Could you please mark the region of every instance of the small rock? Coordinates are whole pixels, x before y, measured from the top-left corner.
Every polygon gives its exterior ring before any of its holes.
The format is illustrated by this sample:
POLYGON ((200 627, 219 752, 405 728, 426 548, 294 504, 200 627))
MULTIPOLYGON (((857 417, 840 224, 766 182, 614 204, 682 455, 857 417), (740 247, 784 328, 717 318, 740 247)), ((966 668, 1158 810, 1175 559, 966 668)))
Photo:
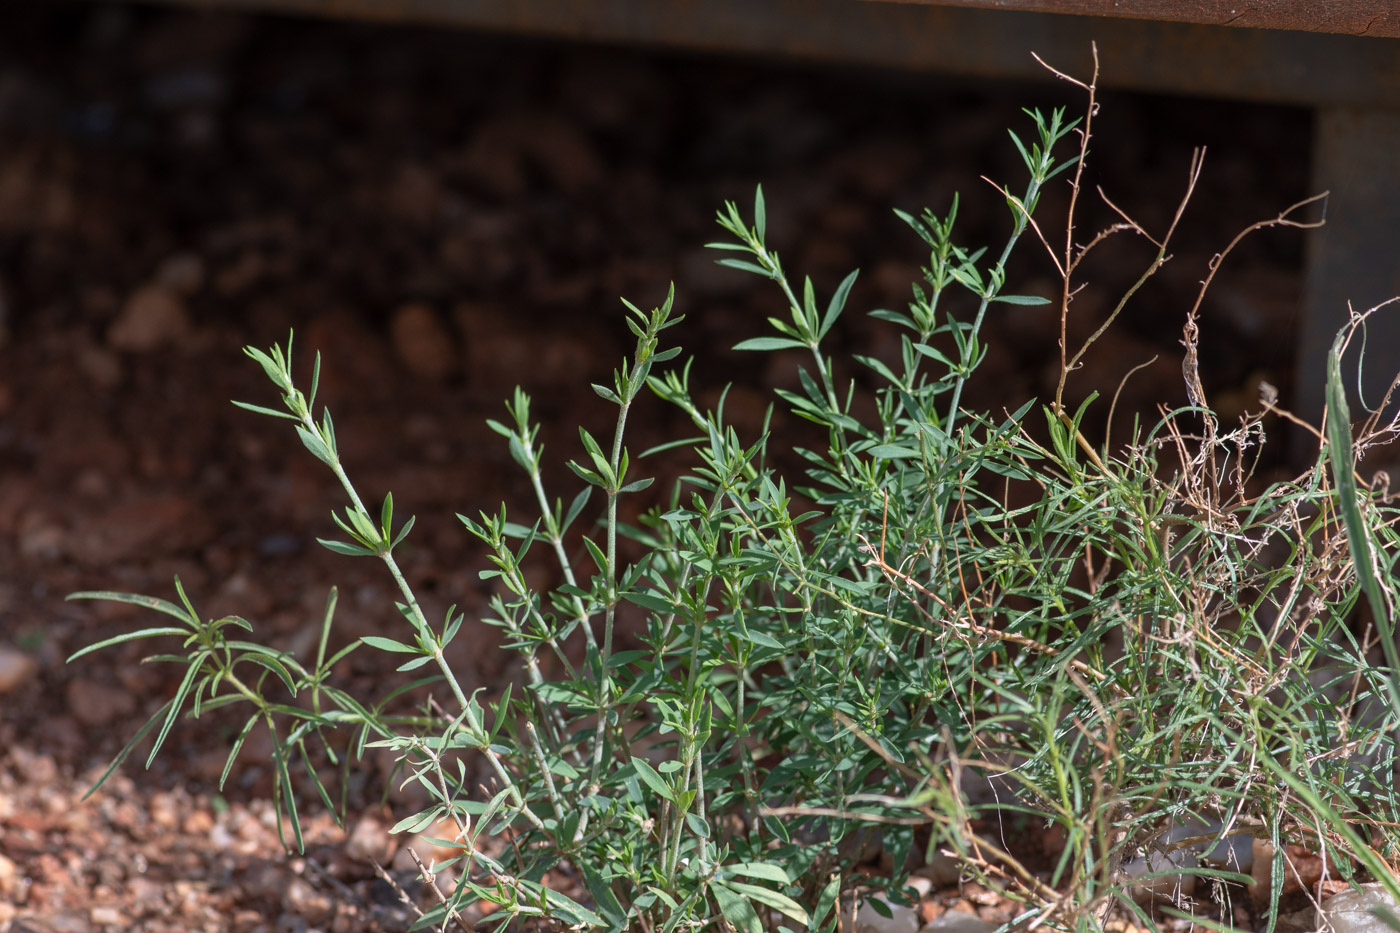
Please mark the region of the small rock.
POLYGON ((318 891, 304 878, 294 877, 287 885, 284 896, 289 907, 306 920, 314 924, 326 918, 335 907, 326 895, 318 891))
POLYGON ((934 885, 932 881, 928 878, 920 875, 915 875, 908 878, 906 882, 905 887, 913 890, 915 899, 920 899, 928 897, 932 892, 934 885))
POLYGON ((240 886, 246 897, 279 902, 284 898, 288 885, 287 873, 276 863, 264 860, 258 860, 239 876, 240 886))
POLYGON ((393 315, 391 330, 395 352, 402 364, 417 376, 439 380, 449 377, 457 367, 458 359, 454 336, 448 327, 430 307, 419 303, 410 303, 399 308, 393 315))
POLYGON ((109 499, 112 493, 112 485, 111 480, 107 472, 95 466, 83 469, 72 484, 73 491, 78 495, 85 498, 101 501, 109 499))
POLYGON ((982 919, 974 914, 950 910, 920 928, 919 933, 990 933, 999 925, 982 919))
POLYGON ((921 925, 917 909, 891 903, 878 896, 874 896, 862 902, 855 916, 854 933, 916 933, 921 925), (887 917, 873 905, 873 901, 879 901, 884 909, 891 915, 887 917))
POLYGON ((8 763, 20 776, 22 780, 36 786, 53 785, 60 777, 57 764, 51 755, 32 752, 21 746, 15 746, 10 749, 8 763))
POLYGON ((1141 903, 1157 899, 1170 899, 1193 894, 1197 877, 1188 870, 1197 867, 1198 860, 1195 854, 1188 850, 1182 849, 1165 853, 1153 852, 1125 863, 1120 870, 1121 876, 1130 882, 1129 891, 1134 900, 1141 903), (1144 878, 1147 874, 1155 877, 1144 878))
POLYGON ((171 255, 160 264, 154 276, 155 282, 182 296, 190 296, 202 287, 205 277, 205 267, 202 259, 197 253, 185 252, 171 255))
POLYGON ((570 119, 543 113, 514 113, 490 120, 482 124, 463 158, 464 168, 505 195, 518 193, 526 184, 522 161, 534 167, 561 191, 575 193, 598 184, 605 175, 605 167, 602 158, 589 138, 570 119))
POLYGON ((65 693, 69 710, 76 719, 88 726, 103 726, 134 713, 137 707, 136 699, 126 690, 76 678, 68 683, 65 693))
POLYGON ((87 914, 76 910, 65 910, 46 913, 42 919, 33 915, 16 917, 9 929, 9 933, 91 933, 91 924, 87 914))
POLYGON ((245 250, 227 265, 220 269, 214 280, 214 286, 220 295, 227 297, 247 290, 254 286, 264 277, 268 270, 268 262, 261 252, 251 248, 245 250))
MULTIPOLYGON (((38 662, 30 655, 12 648, 0 646, 0 694, 12 692, 32 678, 38 669, 38 662)), ((0 864, 0 873, 3 873, 3 864, 0 864)))
POLYGON ((76 358, 77 367, 96 388, 111 390, 119 386, 124 379, 125 373, 121 358, 109 349, 97 346, 82 346, 77 349, 76 358))
POLYGON ((95 906, 90 909, 89 917, 91 922, 94 926, 115 926, 126 929, 129 925, 129 919, 118 909, 111 906, 95 906))
POLYGON ((1251 872, 1253 863, 1253 838, 1246 834, 1236 834, 1223 839, 1201 855, 1201 861, 1213 867, 1247 874, 1251 872))
POLYGON ((49 514, 40 510, 33 510, 25 513, 20 517, 17 526, 18 549, 21 556, 28 558, 53 559, 62 555, 66 551, 67 539, 66 530, 49 514))
POLYGON ((431 169, 419 163, 409 163, 398 167, 385 193, 385 207, 390 215, 412 223, 426 224, 432 221, 438 214, 443 201, 443 193, 441 181, 431 169))
POLYGON ((21 881, 20 872, 14 861, 0 853, 0 900, 14 900, 21 881))
MULTIPOLYGON (((1315 907, 1309 905, 1298 910, 1286 913, 1282 913, 1278 916, 1275 926, 1275 933, 1319 933, 1318 913, 1315 907)), ((1384 933, 1388 928, 1379 923, 1373 933, 1384 933)), ((1323 925, 1320 930, 1331 930, 1332 928, 1323 925)))
POLYGON ((396 846, 385 824, 373 816, 363 816, 352 828, 345 844, 347 856, 353 860, 364 863, 377 862, 384 865, 392 858, 396 846))
POLYGON ((195 836, 203 836, 208 834, 213 830, 215 823, 212 813, 207 809, 200 807, 189 812, 184 818, 181 824, 181 829, 184 834, 195 836))
MULTIPOLYGON (((1325 878, 1334 878, 1338 876, 1337 867, 1307 848, 1296 844, 1288 844, 1285 848, 1283 857, 1284 873, 1281 896, 1286 896, 1302 891, 1312 891, 1325 878)), ((1252 839, 1251 892, 1256 905, 1268 901, 1273 889, 1272 873, 1275 850, 1268 840, 1252 839)))
POLYGON ((1206 833, 1207 827, 1203 824, 1193 821, 1172 826, 1160 836, 1144 857, 1135 858, 1124 863, 1120 869, 1120 879, 1131 881, 1130 894, 1136 901, 1143 903, 1156 899, 1169 899, 1191 895, 1195 891, 1196 875, 1192 872, 1200 863, 1199 844, 1164 851, 1160 848, 1206 833), (1140 881, 1134 880, 1150 874, 1158 876, 1140 881))
POLYGON ((392 868, 403 870, 415 868, 416 864, 409 853, 410 849, 423 864, 430 867, 463 855, 465 848, 464 844, 449 844, 458 838, 458 831, 455 824, 448 818, 439 821, 427 830, 417 834, 410 839, 399 849, 391 863, 392 868), (441 845, 443 841, 449 845, 441 845))
POLYGON ((206 516, 190 502, 173 495, 153 494, 128 498, 86 518, 82 526, 68 534, 65 549, 78 563, 93 566, 106 566, 136 555, 147 558, 177 551, 202 541, 209 535, 209 522, 206 516))
POLYGON ((937 888, 955 884, 960 880, 962 865, 959 859, 953 854, 941 849, 936 849, 928 860, 927 864, 918 869, 916 874, 931 881, 937 888))
POLYGON ((1393 913, 1400 914, 1400 906, 1380 883, 1367 883, 1356 889, 1339 894, 1325 902, 1319 911, 1323 929, 1330 929, 1337 933, 1390 933, 1390 927, 1371 912, 1376 908, 1385 908, 1393 913))
POLYGON ((138 288, 127 300, 117 318, 107 332, 107 343, 114 349, 132 352, 148 352, 174 344, 187 335, 190 329, 187 309, 180 295, 165 284, 153 283, 138 288))
POLYGON ((178 825, 179 817, 179 804, 170 792, 157 792, 150 797, 148 811, 151 819, 155 825, 166 831, 172 830, 178 825))
POLYGON ((129 905, 134 912, 151 913, 158 911, 163 907, 165 890, 164 886, 148 877, 141 875, 134 875, 126 881, 126 891, 129 905))

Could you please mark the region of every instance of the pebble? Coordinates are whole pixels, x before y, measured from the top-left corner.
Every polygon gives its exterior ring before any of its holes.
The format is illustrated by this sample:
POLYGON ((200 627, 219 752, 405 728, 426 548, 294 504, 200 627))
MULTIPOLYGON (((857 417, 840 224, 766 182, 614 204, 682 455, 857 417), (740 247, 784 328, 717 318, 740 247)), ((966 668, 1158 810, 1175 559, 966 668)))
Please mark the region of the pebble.
POLYGON ((38 662, 28 654, 12 648, 0 646, 0 694, 12 692, 31 679, 38 670, 38 662))
POLYGON ((438 214, 444 200, 442 183, 437 174, 423 164, 409 163, 400 166, 394 174, 385 194, 386 208, 391 215, 405 221, 422 225, 430 223, 438 214))
POLYGON ((941 849, 935 849, 928 860, 927 864, 917 870, 917 875, 932 882, 933 886, 942 887, 955 884, 960 880, 962 869, 962 864, 956 855, 941 849))
POLYGON ((89 918, 93 926, 114 926, 126 929, 131 921, 117 908, 110 906, 95 906, 90 909, 89 918))
POLYGON ((466 851, 463 845, 442 845, 438 842, 451 842, 456 838, 458 832, 452 821, 445 819, 439 821, 427 830, 414 836, 403 844, 390 863, 393 868, 400 870, 408 870, 417 867, 411 854, 416 854, 423 864, 430 867, 460 856, 466 851))
POLYGON ((314 924, 326 918, 334 908, 332 901, 323 893, 317 890, 304 878, 294 877, 288 882, 284 894, 287 905, 299 915, 314 924))
POLYGON ((383 822, 372 816, 364 816, 359 819, 351 829, 345 844, 347 856, 353 860, 364 863, 377 862, 384 865, 392 858, 396 845, 383 822))
POLYGON ((187 335, 190 329, 188 312, 181 295, 165 284, 151 283, 138 288, 125 302, 120 313, 107 331, 107 343, 113 349, 130 352, 149 352, 175 344, 187 335))
POLYGON ((163 260, 157 269, 154 278, 156 283, 182 296, 190 296, 202 287, 205 279, 205 264, 198 254, 190 252, 175 253, 163 260))
MULTIPOLYGON (((1290 844, 1285 847, 1284 860, 1284 876, 1281 892, 1282 896, 1312 889, 1325 879, 1338 877, 1336 866, 1327 864, 1322 857, 1300 845, 1290 844)), ((1266 902, 1273 888, 1273 864, 1275 851, 1269 840, 1251 839, 1252 850, 1252 863, 1250 872, 1253 882, 1251 892, 1256 904, 1266 902)))
POLYGON ((172 794, 167 792, 157 792, 151 796, 148 811, 151 819, 155 825, 166 831, 172 830, 178 825, 179 817, 179 805, 172 794))
POLYGON ((1380 883, 1370 883, 1337 895, 1324 903, 1320 911, 1321 929, 1330 929, 1335 933, 1391 933, 1391 928, 1372 912, 1376 908, 1385 908, 1400 915, 1400 907, 1393 896, 1380 883))
POLYGON ((919 933, 990 933, 1000 925, 983 919, 974 914, 957 911, 948 911, 920 928, 919 933))
POLYGON ((439 381, 448 378, 458 367, 458 355, 454 335, 437 313, 427 305, 419 303, 409 303, 395 310, 391 323, 391 331, 394 349, 399 361, 416 376, 439 381))
POLYGON ((125 370, 120 356, 108 348, 90 345, 78 347, 76 358, 78 370, 97 388, 111 390, 119 387, 125 378, 125 370))
POLYGON ((208 519, 191 502, 174 495, 153 494, 128 497, 86 519, 82 527, 68 535, 66 550, 80 564, 102 567, 139 557, 146 558, 182 549, 210 537, 208 519))
POLYGON ((916 933, 920 928, 920 916, 915 908, 891 903, 878 896, 874 896, 862 902, 855 916, 854 933, 916 933), (889 915, 887 918, 874 904, 877 900, 889 915))
POLYGON ((1184 849, 1164 853, 1152 851, 1146 856, 1133 859, 1122 866, 1120 872, 1124 879, 1130 881, 1129 891, 1134 900, 1142 903, 1154 900, 1188 897, 1195 892, 1196 876, 1189 870, 1197 867, 1198 859, 1194 852, 1184 849), (1150 874, 1156 877, 1143 878, 1150 874))
POLYGON ((0 899, 10 900, 14 898, 20 884, 20 872, 14 861, 0 853, 0 899))
POLYGON ((1227 837, 1201 855, 1201 860, 1212 867, 1247 874, 1251 872, 1253 861, 1253 838, 1246 834, 1238 834, 1227 837))
POLYGON ((604 163, 596 148, 586 135, 569 120, 546 113, 513 113, 505 116, 489 119, 481 125, 463 157, 463 167, 497 194, 507 196, 522 192, 528 182, 524 164, 532 165, 551 183, 563 192, 573 194, 597 185, 605 175, 604 163))
POLYGON ((137 707, 135 698, 123 689, 82 679, 76 679, 69 682, 65 690, 66 701, 71 715, 87 726, 103 726, 134 714, 137 707))
POLYGON ((18 550, 23 557, 51 560, 61 556, 65 551, 67 543, 67 533, 59 522, 43 510, 30 510, 21 515, 17 524, 18 550))
POLYGON ((922 899, 930 896, 934 887, 934 883, 930 878, 919 875, 915 875, 908 878, 905 885, 906 889, 911 889, 915 892, 914 899, 922 899))

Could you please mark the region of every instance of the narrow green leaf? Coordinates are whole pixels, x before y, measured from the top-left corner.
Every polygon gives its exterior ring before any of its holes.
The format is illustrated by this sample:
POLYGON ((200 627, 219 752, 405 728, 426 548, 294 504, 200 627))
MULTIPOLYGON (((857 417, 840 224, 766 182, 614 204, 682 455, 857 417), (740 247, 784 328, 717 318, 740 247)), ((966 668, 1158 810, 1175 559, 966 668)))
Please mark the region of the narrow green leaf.
POLYGON ((1021 306, 1040 306, 1047 305, 1051 303, 1050 299, 1039 296, 1007 295, 998 295, 991 298, 989 301, 1021 306))
POLYGON ((235 400, 230 402, 239 408, 255 413, 282 419, 297 420, 296 416, 289 412, 276 410, 262 406, 256 405, 235 400))
MULTIPOLYGON (((193 619, 189 613, 175 603, 156 597, 112 591, 79 591, 68 595, 65 600, 100 600, 111 601, 139 606, 167 614, 189 625, 193 619)), ((193 621, 198 622, 197 616, 193 621)))
POLYGON ((418 654, 422 653, 422 649, 399 642, 383 636, 367 635, 361 637, 360 641, 380 650, 391 652, 418 654))
POLYGON ((784 885, 792 883, 789 875, 780 865, 764 862, 741 862, 724 866, 724 872, 729 875, 753 878, 759 880, 769 881, 784 885))
POLYGON ((808 345, 801 341, 788 338, 774 337, 757 337, 744 340, 734 346, 733 350, 746 351, 768 351, 792 348, 804 348, 808 345))
POLYGON ((1341 513, 1354 568, 1370 606, 1375 623, 1381 634, 1380 640, 1389 672, 1386 681, 1393 712, 1400 713, 1400 654, 1395 645, 1393 620, 1377 579, 1370 530, 1366 525, 1358 500, 1359 488, 1356 480, 1350 416, 1341 374, 1341 356, 1347 334, 1344 330, 1337 334, 1328 355, 1326 431, 1328 454, 1335 486, 1338 509, 1341 513))
POLYGON ((759 916, 748 900, 733 890, 723 882, 715 880, 710 885, 710 890, 719 906, 722 914, 738 933, 762 933, 762 926, 759 916))
POLYGON ((193 686, 205 659, 204 654, 194 654, 189 659, 189 665, 175 694, 167 708, 167 712, 146 763, 148 769, 152 765, 170 730, 193 686))
POLYGON ((591 494, 591 489, 585 487, 573 499, 565 515, 559 530, 561 532, 570 527, 581 511, 586 504, 591 494))
POLYGON ((446 808, 438 804, 403 818, 390 829, 390 834, 395 835, 402 833, 418 833, 426 830, 446 814, 446 808))
POLYGON ((605 922, 602 917, 563 894, 533 883, 528 883, 530 887, 538 890, 551 911, 561 914, 570 926, 604 926, 605 922))
POLYGON ((70 655, 66 660, 68 664, 83 656, 114 645, 140 639, 167 635, 186 636, 190 634, 187 629, 172 627, 159 627, 140 630, 112 637, 87 646, 70 655))
POLYGON ((378 556, 378 552, 374 549, 359 545, 325 539, 317 538, 317 542, 333 552, 347 556, 378 556))
POLYGON ((393 539, 389 546, 390 551, 397 547, 407 536, 413 528, 416 521, 416 516, 410 516, 393 539))
POLYGON ((666 800, 675 803, 675 792, 670 786, 646 760, 633 755, 632 759, 633 767, 639 778, 650 787, 653 791, 666 800))
POLYGON ((859 274, 859 270, 854 270, 845 277, 830 300, 817 337, 820 339, 826 335, 842 312, 852 288, 859 274))
POLYGON ((832 875, 820 894, 815 909, 808 922, 808 933, 824 933, 828 930, 836 928, 838 918, 833 914, 831 923, 826 922, 827 915, 831 914, 837 902, 841 887, 841 875, 837 873, 832 875))
POLYGON ((333 463, 334 459, 330 450, 318 434, 314 433, 303 424, 296 425, 296 431, 304 446, 320 461, 327 464, 333 463))
POLYGON ((654 593, 641 591, 629 591, 621 594, 623 599, 634 604, 658 613, 669 613, 677 611, 674 602, 660 595, 654 593))
POLYGON ((255 712, 250 715, 231 747, 218 783, 218 788, 222 791, 231 772, 232 767, 250 732, 261 719, 261 712, 255 712))
POLYGON ((606 881, 590 866, 585 862, 581 862, 578 867, 584 878, 585 885, 595 904, 612 929, 617 930, 625 930, 627 925, 627 913, 606 881))
POLYGON ((767 277, 772 276, 769 270, 761 266, 749 261, 731 258, 724 258, 716 261, 718 265, 767 277))
POLYGON ((726 880, 723 885, 752 900, 772 908, 798 923, 807 924, 810 920, 807 911, 791 898, 779 892, 756 885, 726 880))
POLYGON ((386 493, 381 507, 380 522, 380 539, 387 542, 391 539, 393 508, 393 503, 392 492, 386 493))
POLYGON ((107 780, 127 759, 137 746, 155 726, 165 718, 174 703, 173 699, 162 706, 144 723, 124 746, 84 794, 82 799, 86 800, 104 785, 107 780))

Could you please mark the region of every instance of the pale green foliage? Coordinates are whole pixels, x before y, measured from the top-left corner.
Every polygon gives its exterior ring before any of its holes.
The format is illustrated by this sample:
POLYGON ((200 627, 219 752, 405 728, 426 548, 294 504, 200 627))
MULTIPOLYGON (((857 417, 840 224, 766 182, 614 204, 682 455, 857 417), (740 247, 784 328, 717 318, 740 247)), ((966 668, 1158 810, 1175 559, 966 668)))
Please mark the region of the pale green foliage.
MULTIPOLYGON (((1118 449, 1091 445, 1057 395, 1037 433, 1032 401, 997 419, 962 408, 963 389, 985 355, 981 325, 996 304, 1051 305, 1051 301, 1003 293, 1007 260, 1029 226, 1044 184, 1067 168, 1076 195, 1089 128, 1034 112, 1030 145, 1012 135, 1029 174, 1018 196, 1004 188, 1012 230, 993 260, 953 242, 956 201, 946 217, 900 215, 929 248, 929 261, 906 309, 872 312, 901 335, 898 359, 855 356, 860 383, 839 384, 828 338, 846 311, 855 272, 823 303, 809 278, 795 289, 768 243, 761 190, 748 220, 734 203, 720 213, 726 264, 772 279, 788 307, 739 350, 810 352, 798 390, 777 390, 777 402, 825 431, 820 449, 781 450, 773 436, 745 437, 694 400, 687 367, 662 371, 673 306, 627 312, 638 349, 596 393, 618 411, 612 438, 579 432, 584 456, 568 464, 583 487, 553 499, 542 481, 543 451, 527 394, 517 389, 495 429, 530 480, 537 510, 522 523, 500 509, 460 519, 491 550, 491 621, 522 662, 524 689, 487 709, 463 692, 442 651, 464 628, 455 608, 438 625, 426 618, 393 557, 413 521, 396 528, 392 496, 371 514, 341 467, 331 415, 293 385, 290 349, 248 350, 280 391, 285 410, 243 406, 293 423, 306 448, 333 471, 349 498, 332 551, 380 559, 401 591, 402 632, 365 638, 332 656, 334 593, 314 664, 229 636, 244 619, 202 620, 191 604, 106 593, 74 594, 142 603, 181 621, 98 644, 159 635, 185 636, 183 688, 122 754, 158 724, 155 754, 178 712, 248 701, 255 709, 237 743, 259 721, 274 731, 279 809, 300 841, 292 764, 327 730, 351 729, 353 758, 372 745, 391 748, 435 802, 395 828, 417 832, 448 819, 466 845, 458 884, 420 926, 439 924, 474 899, 502 905, 487 923, 547 918, 562 927, 832 931, 858 886, 899 886, 916 841, 960 854, 969 873, 1002 890, 1048 929, 1096 929, 1115 903, 1153 923, 1127 896, 1116 866, 1188 818, 1334 851, 1344 871, 1396 855, 1388 690, 1394 668, 1370 657, 1378 633, 1352 623, 1363 590, 1388 653, 1394 607, 1395 509, 1353 477, 1354 454, 1395 431, 1375 424, 1352 450, 1335 372, 1326 456, 1300 478, 1253 493, 1245 485, 1263 435, 1258 416, 1224 432, 1205 406, 1174 412, 1118 449), (689 451, 691 472, 633 528, 619 521, 618 500, 648 487, 625 443, 631 405, 646 388, 688 414, 696 435, 662 446, 689 451), (331 666, 360 645, 403 657, 399 670, 422 672, 381 698, 353 697, 331 686, 331 666), (1016 828, 1056 824, 1069 842, 1047 882, 973 830, 974 819, 1016 828), (443 716, 392 713, 400 690, 444 684, 454 704, 443 716), (895 873, 882 881, 851 872, 873 821, 895 873), (541 886, 544 873, 564 861, 584 880, 584 903, 541 886), (524 567, 537 558, 554 563, 565 581, 549 593, 532 590, 524 567), (467 782, 466 758, 486 758, 497 784, 485 800, 467 782), (939 307, 950 288, 974 296, 972 320, 952 320, 939 307), (513 844, 494 859, 476 841, 511 828, 513 844), (641 648, 615 649, 621 616, 634 620, 641 648), (1056 159, 1057 143, 1078 132, 1078 152, 1056 159), (992 802, 970 789, 990 779, 1002 789, 992 802), (542 653, 562 675, 546 679, 542 653)), ((1071 244, 1062 262, 1065 316, 1081 251, 1071 244)), ((305 779, 329 805, 331 796, 311 766, 305 779)))

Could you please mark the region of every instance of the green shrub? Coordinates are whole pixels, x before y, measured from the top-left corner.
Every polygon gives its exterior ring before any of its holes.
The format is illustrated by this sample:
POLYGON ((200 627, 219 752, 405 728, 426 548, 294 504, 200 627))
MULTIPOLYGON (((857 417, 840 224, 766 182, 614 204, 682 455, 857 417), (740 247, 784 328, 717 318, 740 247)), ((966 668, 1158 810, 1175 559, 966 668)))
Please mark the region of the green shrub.
MULTIPOLYGON (((1159 250, 1104 327, 1166 259, 1172 230, 1153 234, 1131 220, 1057 252, 1032 221, 1043 186, 1058 175, 1072 186, 1070 231, 1096 106, 1091 82, 1086 121, 1032 111, 1030 141, 1011 135, 1030 176, 1017 193, 1003 187, 1012 231, 995 253, 954 244, 954 215, 901 216, 930 249, 907 309, 871 312, 901 335, 897 360, 855 356, 862 378, 841 384, 827 337, 845 309, 855 272, 821 303, 809 278, 798 287, 766 244, 762 191, 748 218, 732 203, 721 212, 723 263, 772 279, 788 308, 738 350, 810 352, 798 390, 776 390, 777 402, 825 432, 824 446, 786 450, 772 433, 747 438, 695 402, 688 368, 661 370, 680 350, 662 345, 676 318, 670 300, 650 313, 628 305, 637 350, 596 393, 618 411, 611 438, 579 431, 585 456, 568 464, 583 484, 566 502, 545 489, 529 396, 517 389, 495 429, 531 482, 539 512, 520 522, 501 509, 460 520, 491 549, 492 622, 522 661, 524 689, 487 707, 463 689, 443 655, 465 620, 452 608, 440 622, 427 618, 394 560, 413 520, 399 523, 389 495, 371 512, 342 468, 330 414, 304 393, 293 382, 291 348, 247 349, 280 391, 284 410, 238 404, 290 422, 308 450, 333 471, 349 498, 330 550, 381 560, 401 591, 402 632, 364 638, 331 655, 335 593, 328 600, 317 657, 305 660, 236 637, 253 626, 242 618, 202 619, 176 581, 179 602, 113 593, 73 594, 141 604, 177 620, 86 648, 165 634, 184 638, 184 653, 157 657, 187 666, 179 692, 124 749, 113 769, 153 730, 153 759, 177 716, 245 702, 253 709, 228 761, 259 722, 273 731, 279 811, 295 845, 301 842, 294 768, 332 806, 307 744, 345 729, 356 760, 369 748, 390 748, 434 803, 398 822, 401 832, 455 824, 458 880, 419 925, 439 924, 478 899, 501 905, 484 923, 544 918, 560 926, 661 930, 704 928, 830 930, 861 889, 902 886, 906 866, 928 848, 954 852, 966 871, 1025 906, 1020 919, 1056 929, 1097 929, 1115 905, 1151 925, 1154 917, 1131 899, 1119 864, 1152 849, 1172 827, 1199 825, 1212 841, 1239 832, 1306 844, 1380 877, 1396 852, 1393 736, 1395 511, 1384 494, 1357 483, 1355 457, 1396 430, 1374 419, 1353 443, 1337 363, 1349 328, 1334 350, 1326 439, 1311 470, 1258 491, 1252 479, 1273 399, 1235 427, 1218 423, 1195 371, 1198 302, 1185 318, 1186 377, 1193 402, 1117 446, 1091 444, 1079 427, 1091 400, 1071 413, 1063 391, 1082 354, 1063 339, 1082 256, 1119 231, 1147 237, 1159 250), (983 320, 1002 304, 1043 305, 1062 320, 1061 379, 1054 400, 994 417, 963 409, 963 388, 984 357, 983 320), (632 527, 619 520, 619 500, 648 488, 626 443, 630 407, 646 388, 686 412, 696 433, 656 449, 685 450, 690 472, 632 527), (1028 230, 1051 254, 1064 279, 1059 302, 1003 293, 1006 262, 1028 230), (405 679, 381 698, 351 696, 332 685, 332 666, 361 647, 402 656, 405 679), (985 828, 1050 825, 1063 832, 1064 854, 1042 875, 985 828), (426 683, 451 691, 447 712, 404 715, 394 701, 426 683), (852 871, 873 825, 891 871, 881 880, 852 871), (544 888, 541 878, 564 861, 584 880, 584 902, 544 888), (523 568, 536 558, 556 563, 564 583, 545 593, 532 589, 523 568), (497 783, 485 798, 468 785, 468 756, 484 756, 497 783), (974 297, 972 320, 953 320, 939 306, 953 290, 974 297), (512 844, 495 858, 477 841, 510 829, 512 844), (558 679, 543 676, 540 655, 551 656, 558 679), (618 649, 620 625, 640 648, 618 649)), ((1202 867, 1220 899, 1244 876, 1202 867)), ((1296 207, 1263 225, 1302 226, 1296 207)))

